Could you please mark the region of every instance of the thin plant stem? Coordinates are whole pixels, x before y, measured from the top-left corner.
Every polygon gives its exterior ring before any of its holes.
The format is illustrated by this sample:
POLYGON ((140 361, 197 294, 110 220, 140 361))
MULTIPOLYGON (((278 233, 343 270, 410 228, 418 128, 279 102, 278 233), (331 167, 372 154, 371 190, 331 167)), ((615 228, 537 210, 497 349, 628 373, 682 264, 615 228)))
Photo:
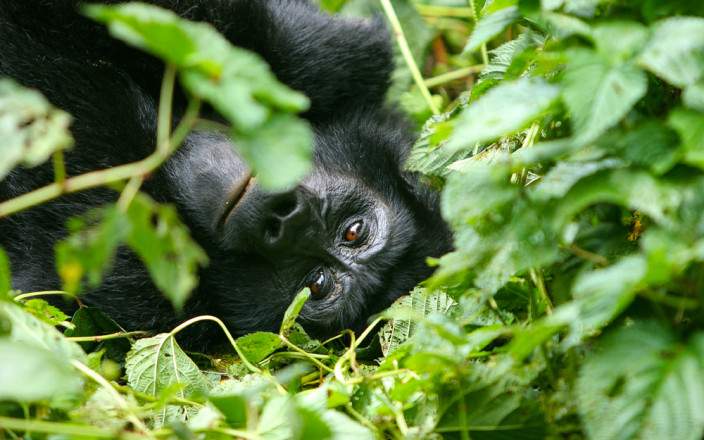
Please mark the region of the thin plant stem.
POLYGON ((423 4, 414 4, 415 7, 419 14, 428 17, 445 17, 466 18, 470 18, 474 17, 472 9, 467 7, 447 6, 443 6, 423 4))
MULTIPOLYGON (((476 7, 475 0, 469 0, 469 5, 472 12, 472 17, 474 21, 475 27, 479 20, 479 15, 476 7)), ((483 43, 480 48, 482 59, 483 65, 489 65, 488 53, 486 43, 483 43)))
POLYGON ((128 402, 124 398, 105 378, 81 362, 76 360, 72 360, 71 364, 85 375, 97 383, 109 393, 117 405, 121 409, 126 412, 128 420, 138 429, 146 434, 149 431, 145 424, 135 415, 130 411, 128 402))
POLYGON ((328 372, 333 372, 333 370, 305 351, 291 342, 283 335, 279 334, 280 340, 289 348, 300 354, 320 368, 328 372))
POLYGON ((54 291, 45 291, 31 292, 18 295, 13 298, 14 301, 22 301, 29 298, 44 296, 53 296, 58 295, 65 296, 74 297, 73 295, 64 291, 56 290, 54 291))
POLYGON ((202 315, 190 319, 175 327, 162 342, 162 346, 164 341, 170 337, 173 337, 182 330, 191 325, 203 321, 208 321, 215 322, 223 331, 228 340, 233 347, 245 366, 251 371, 255 373, 261 373, 262 370, 250 363, 241 351, 235 340, 223 322, 217 317, 209 315, 202 315))
POLYGON ((430 93, 424 82, 422 75, 414 59, 406 38, 402 27, 393 7, 390 0, 380 0, 381 4, 388 19, 391 25, 404 59, 411 73, 415 83, 433 114, 438 114, 439 110, 433 101, 430 93))
POLYGON ((445 73, 425 80, 424 82, 426 87, 430 88, 438 86, 446 83, 452 81, 464 78, 472 74, 481 72, 484 69, 485 65, 481 64, 466 67, 445 73))
POLYGON ((66 171, 63 152, 64 151, 60 150, 53 153, 52 157, 54 173, 54 181, 59 184, 63 183, 66 179, 66 171))
POLYGON ((22 419, 0 416, 0 427, 9 430, 28 432, 37 432, 51 434, 56 434, 81 437, 88 437, 112 439, 116 438, 127 439, 142 439, 144 436, 124 432, 118 433, 113 430, 104 429, 89 425, 72 424, 72 423, 22 419))
POLYGON ((129 332, 117 332, 103 335, 87 336, 67 337, 65 338, 69 340, 75 342, 99 342, 107 340, 129 338, 137 336, 144 336, 149 335, 149 332, 143 331, 133 331, 129 332))

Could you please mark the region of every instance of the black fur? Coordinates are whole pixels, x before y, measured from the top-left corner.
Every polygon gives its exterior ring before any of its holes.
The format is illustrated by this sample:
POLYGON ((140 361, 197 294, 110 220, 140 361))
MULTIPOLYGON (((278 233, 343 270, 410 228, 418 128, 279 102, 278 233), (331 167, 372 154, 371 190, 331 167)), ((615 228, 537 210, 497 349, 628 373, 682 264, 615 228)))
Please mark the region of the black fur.
MULTIPOLYGON (((167 330, 186 317, 209 313, 221 317, 236 333, 275 329, 294 294, 323 273, 328 284, 319 296, 306 304, 301 316, 307 328, 320 335, 348 327, 355 328, 429 274, 424 258, 447 251, 450 236, 439 215, 436 195, 401 167, 413 138, 402 117, 383 106, 392 66, 390 45, 383 22, 333 19, 303 0, 247 0, 151 1, 190 19, 210 22, 234 43, 262 54, 280 80, 311 98, 311 108, 305 115, 315 131, 315 170, 295 190, 281 194, 266 193, 254 184, 229 217, 225 208, 233 186, 240 185, 249 171, 228 140, 217 133, 193 132, 181 148, 142 188, 158 201, 172 203, 210 258, 210 265, 201 271, 201 283, 179 317, 154 287, 138 258, 121 248, 101 287, 84 294, 84 302, 101 308, 128 329, 167 330), (361 219, 363 238, 352 245, 341 240, 346 226, 361 219)), ((0 74, 40 90, 57 106, 73 114, 76 145, 66 156, 70 176, 140 159, 154 150, 157 96, 163 70, 162 63, 109 37, 104 28, 77 14, 75 0, 26 0, 0 2, 0 74)), ((15 288, 27 291, 55 289, 60 285, 53 266, 53 245, 65 235, 65 220, 89 209, 115 200, 115 193, 105 188, 67 196, 0 221, 0 244, 9 252, 15 288)), ((53 181, 50 166, 15 170, 0 183, 0 200, 6 200, 53 181)), ((197 344, 209 344, 216 335, 206 326, 190 335, 197 344)), ((181 114, 183 102, 177 100, 175 115, 181 114)))

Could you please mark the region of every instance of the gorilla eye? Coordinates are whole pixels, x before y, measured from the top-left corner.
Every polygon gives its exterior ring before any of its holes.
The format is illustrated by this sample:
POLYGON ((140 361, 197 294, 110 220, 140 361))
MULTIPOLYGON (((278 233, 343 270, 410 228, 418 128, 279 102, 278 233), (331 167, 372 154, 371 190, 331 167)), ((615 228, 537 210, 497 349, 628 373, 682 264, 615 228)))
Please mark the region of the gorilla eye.
POLYGON ((344 240, 347 242, 355 242, 361 237, 362 233, 363 221, 359 220, 351 224, 345 231, 344 236, 344 240))
POLYGON ((325 272, 321 269, 314 274, 312 278, 312 282, 308 286, 314 299, 321 299, 325 297, 327 288, 328 281, 325 272))

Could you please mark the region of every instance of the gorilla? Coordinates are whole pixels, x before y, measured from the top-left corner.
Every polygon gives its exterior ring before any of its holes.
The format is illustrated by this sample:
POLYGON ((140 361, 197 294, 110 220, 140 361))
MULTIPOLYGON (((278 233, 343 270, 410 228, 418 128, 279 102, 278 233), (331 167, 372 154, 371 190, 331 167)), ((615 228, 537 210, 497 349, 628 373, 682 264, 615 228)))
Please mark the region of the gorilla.
MULTIPOLYGON (((304 327, 314 335, 328 335, 346 328, 360 329, 371 314, 381 311, 431 273, 425 259, 449 251, 450 234, 439 213, 438 195, 413 174, 402 168, 414 136, 403 116, 384 103, 393 66, 391 45, 383 20, 340 19, 326 15, 305 0, 156 0, 149 2, 172 10, 184 18, 210 23, 232 43, 262 55, 280 81, 308 96, 312 105, 304 115, 314 131, 314 169, 294 190, 270 193, 260 187, 230 139, 216 132, 193 131, 176 153, 141 188, 159 203, 172 203, 211 262, 199 272, 199 284, 181 313, 176 313, 155 286, 136 255, 121 248, 99 287, 86 292, 80 300, 105 312, 126 329, 166 331, 192 315, 211 314, 220 317, 235 334, 276 329, 294 295, 307 285, 313 294, 299 316, 304 327)), ((0 1, 0 74, 41 91, 53 104, 72 114, 75 145, 65 156, 69 176, 142 159, 155 149, 157 104, 164 63, 109 37, 104 27, 80 15, 77 0, 0 1)), ((105 188, 73 194, 0 220, 0 244, 10 257, 14 288, 27 291, 51 290, 61 286, 54 267, 54 243, 66 236, 66 219, 116 200, 116 192, 105 188)), ((31 169, 16 168, 0 184, 0 202, 52 182, 52 168, 47 165, 31 169)), ((205 324, 187 335, 193 345, 203 347, 218 339, 219 330, 205 324)), ((184 113, 186 101, 182 94, 173 107, 175 120, 184 113)))

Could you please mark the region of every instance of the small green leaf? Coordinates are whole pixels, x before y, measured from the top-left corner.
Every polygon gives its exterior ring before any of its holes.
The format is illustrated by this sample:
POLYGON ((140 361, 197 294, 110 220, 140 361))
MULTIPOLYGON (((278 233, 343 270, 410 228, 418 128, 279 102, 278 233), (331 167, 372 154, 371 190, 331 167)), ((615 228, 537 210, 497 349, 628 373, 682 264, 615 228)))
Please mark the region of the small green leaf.
POLYGON ((25 311, 17 305, 9 302, 0 302, 0 319, 4 318, 11 324, 11 330, 9 336, 9 340, 23 344, 29 347, 34 347, 51 351, 61 358, 68 360, 77 360, 85 363, 86 358, 85 354, 79 345, 64 338, 62 334, 52 326, 44 322, 25 311))
POLYGON ((311 170, 312 144, 312 136, 307 123, 290 115, 275 115, 257 130, 256 136, 245 136, 239 137, 236 133, 232 134, 237 147, 245 158, 255 169, 257 182, 261 183, 265 188, 287 188, 299 181, 311 170))
POLYGON ((311 296, 310 289, 306 288, 297 294, 287 309, 283 318, 279 333, 283 335, 287 335, 293 327, 297 318, 306 302, 311 296))
POLYGON ((282 342, 277 334, 266 332, 255 332, 241 337, 236 340, 238 346, 247 360, 253 363, 258 363, 282 346, 282 342))
POLYGON ((698 17, 673 17, 662 21, 657 24, 649 43, 640 57, 640 63, 655 74, 672 84, 679 87, 686 87, 704 79, 704 18, 698 17))
POLYGON ((557 98, 559 93, 558 88, 536 78, 522 78, 514 82, 506 82, 492 89, 467 107, 458 118, 456 122, 456 128, 446 147, 453 151, 463 148, 472 148, 475 144, 494 140, 504 135, 508 135, 523 128, 536 119, 548 109, 557 98))
POLYGON ((465 53, 472 52, 501 32, 507 27, 520 18, 520 14, 517 6, 510 6, 492 13, 483 17, 479 20, 466 45, 463 51, 465 53))
POLYGON ((172 303, 176 309, 180 309, 198 283, 198 269, 208 263, 207 255, 191 237, 185 225, 181 224, 174 206, 158 205, 146 196, 138 194, 130 205, 127 214, 131 228, 127 242, 145 264, 156 285, 172 303))
POLYGON ((22 342, 1 338, 0 343, 0 396, 0 401, 7 400, 27 403, 59 398, 65 399, 72 396, 77 396, 81 393, 83 382, 81 376, 70 364, 67 359, 49 350, 22 342))
POLYGON ((46 161, 53 153, 70 147, 73 141, 68 129, 71 119, 68 114, 60 110, 55 109, 39 92, 21 87, 13 81, 8 79, 0 79, 0 137, 1 141, 0 146, 0 181, 17 165, 22 164, 31 168, 46 161))
POLYGON ((23 307, 26 312, 30 313, 44 322, 52 326, 56 326, 60 323, 68 320, 68 316, 56 307, 51 305, 44 300, 40 299, 30 299, 23 304, 23 307))
POLYGON ((703 333, 696 333, 685 346, 677 344, 670 330, 652 322, 638 322, 630 326, 622 328, 608 335, 589 356, 579 375, 576 394, 580 413, 589 438, 608 440, 650 439, 672 439, 693 440, 700 439, 704 433, 704 340, 703 333))

